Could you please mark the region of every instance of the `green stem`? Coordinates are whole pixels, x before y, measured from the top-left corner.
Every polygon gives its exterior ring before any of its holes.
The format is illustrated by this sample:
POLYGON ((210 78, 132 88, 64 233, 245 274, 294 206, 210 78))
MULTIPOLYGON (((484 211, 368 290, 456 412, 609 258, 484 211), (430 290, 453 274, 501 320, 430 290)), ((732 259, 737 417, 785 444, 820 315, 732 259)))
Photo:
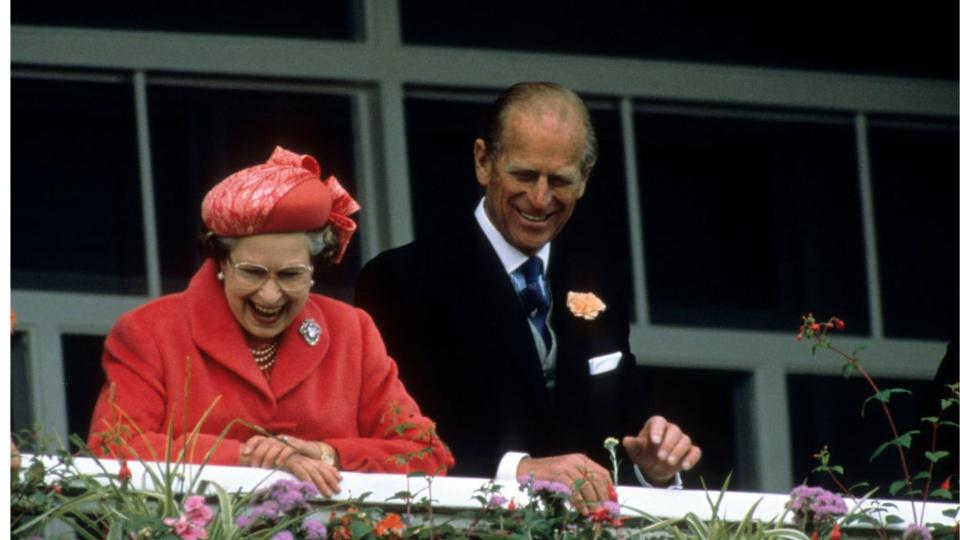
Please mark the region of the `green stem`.
MULTIPOLYGON (((919 523, 914 498, 912 492, 913 484, 910 476, 905 454, 901 445, 896 444, 896 446, 905 481, 915 524, 919 523)), ((828 349, 845 358, 862 374, 869 385, 878 394, 880 390, 874 381, 856 358, 828 344, 828 349)), ((892 432, 895 440, 899 439, 898 431, 887 404, 881 401, 880 404, 892 432)), ((818 341, 822 340, 821 336, 817 336, 818 341)))

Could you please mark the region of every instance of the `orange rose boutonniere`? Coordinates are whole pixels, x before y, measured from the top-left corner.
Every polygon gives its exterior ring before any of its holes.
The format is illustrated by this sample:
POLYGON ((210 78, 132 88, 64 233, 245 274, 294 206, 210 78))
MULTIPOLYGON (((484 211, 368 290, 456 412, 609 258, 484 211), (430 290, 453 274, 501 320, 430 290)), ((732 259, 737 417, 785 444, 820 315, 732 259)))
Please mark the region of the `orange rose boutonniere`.
POLYGON ((567 296, 567 306, 574 316, 588 320, 594 320, 600 313, 606 309, 606 306, 597 296, 590 292, 582 293, 570 291, 567 296))

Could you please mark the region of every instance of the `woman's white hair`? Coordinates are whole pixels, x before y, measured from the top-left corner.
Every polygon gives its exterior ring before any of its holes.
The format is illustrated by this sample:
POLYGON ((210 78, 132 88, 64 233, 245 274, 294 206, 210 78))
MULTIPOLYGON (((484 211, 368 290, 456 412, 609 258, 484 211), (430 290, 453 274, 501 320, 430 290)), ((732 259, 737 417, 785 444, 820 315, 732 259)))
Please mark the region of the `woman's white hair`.
MULTIPOLYGON (((332 263, 338 252, 339 248, 339 241, 330 223, 321 229, 313 231, 305 231, 310 257, 317 257, 321 263, 332 263)), ((235 247, 240 237, 226 237, 213 235, 211 238, 218 249, 224 252, 229 252, 235 247)))

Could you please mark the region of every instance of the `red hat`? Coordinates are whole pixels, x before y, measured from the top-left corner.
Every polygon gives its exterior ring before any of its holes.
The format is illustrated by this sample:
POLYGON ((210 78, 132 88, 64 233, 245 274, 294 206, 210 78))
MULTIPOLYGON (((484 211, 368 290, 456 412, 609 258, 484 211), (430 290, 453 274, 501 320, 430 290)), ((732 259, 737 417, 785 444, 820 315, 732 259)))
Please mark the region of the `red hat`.
POLYGON ((265 164, 253 166, 232 174, 212 188, 206 195, 202 204, 202 218, 206 226, 218 236, 235 237, 270 233, 318 231, 331 221, 341 247, 335 262, 340 261, 357 224, 348 216, 360 210, 359 206, 332 175, 325 181, 321 181, 319 164, 312 156, 296 154, 278 146, 265 164))

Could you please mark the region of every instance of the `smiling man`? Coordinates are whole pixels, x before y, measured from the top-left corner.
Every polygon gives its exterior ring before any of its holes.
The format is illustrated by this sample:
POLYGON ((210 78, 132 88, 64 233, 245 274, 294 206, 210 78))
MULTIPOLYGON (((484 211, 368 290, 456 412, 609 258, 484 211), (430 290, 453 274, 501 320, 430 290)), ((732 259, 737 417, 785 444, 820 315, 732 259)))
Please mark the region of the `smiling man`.
POLYGON ((452 474, 513 479, 526 476, 574 485, 578 479, 586 480, 575 498, 581 507, 607 499, 611 476, 601 464, 605 435, 631 433, 621 441, 643 484, 678 485, 678 471, 691 469, 699 460, 701 451, 679 427, 656 415, 642 424, 627 414, 636 363, 629 349, 629 314, 624 295, 604 279, 603 269, 590 268, 592 256, 567 249, 557 239, 584 193, 597 155, 595 134, 585 105, 576 94, 554 83, 520 83, 507 90, 497 101, 485 131, 473 144, 476 178, 486 193, 462 228, 438 231, 413 243, 381 254, 364 267, 356 290, 356 304, 371 313, 410 391, 433 419, 459 462, 452 474), (568 292, 593 292, 608 304, 594 321, 566 307, 568 292))

